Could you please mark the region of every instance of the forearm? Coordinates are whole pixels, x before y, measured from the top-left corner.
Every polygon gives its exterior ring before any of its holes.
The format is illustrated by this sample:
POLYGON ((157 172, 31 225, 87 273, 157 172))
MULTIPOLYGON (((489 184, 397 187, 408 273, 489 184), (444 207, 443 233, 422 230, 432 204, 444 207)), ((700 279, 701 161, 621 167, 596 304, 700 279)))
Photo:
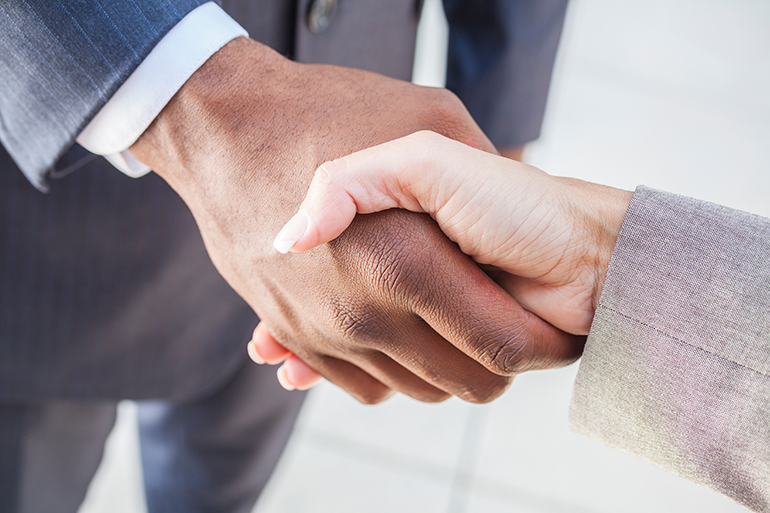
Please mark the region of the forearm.
POLYGON ((573 430, 652 462, 676 474, 715 489, 757 511, 766 511, 770 500, 770 453, 767 439, 770 379, 767 357, 770 352, 770 299, 767 286, 770 276, 770 220, 701 201, 640 187, 632 200, 615 249, 575 385, 570 416, 573 430))

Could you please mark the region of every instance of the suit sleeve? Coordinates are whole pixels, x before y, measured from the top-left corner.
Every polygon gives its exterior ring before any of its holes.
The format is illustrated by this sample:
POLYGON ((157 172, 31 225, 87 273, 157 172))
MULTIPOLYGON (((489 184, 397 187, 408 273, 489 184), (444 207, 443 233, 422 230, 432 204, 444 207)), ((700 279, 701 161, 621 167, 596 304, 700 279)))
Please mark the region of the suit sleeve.
POLYGON ((0 141, 26 176, 39 188, 45 190, 45 173, 71 144, 77 136, 166 33, 188 13, 206 0, 127 0, 80 2, 72 0, 13 0, 0 4, 0 141))
POLYGON ((573 391, 570 418, 573 430, 649 461, 673 473, 717 491, 756 511, 770 512, 770 219, 642 187, 637 190, 627 213, 612 259, 573 391))
POLYGON ((568 0, 443 0, 449 28, 449 37, 446 87, 455 92, 464 103, 481 128, 499 149, 520 146, 539 137, 558 44, 560 39, 568 0))

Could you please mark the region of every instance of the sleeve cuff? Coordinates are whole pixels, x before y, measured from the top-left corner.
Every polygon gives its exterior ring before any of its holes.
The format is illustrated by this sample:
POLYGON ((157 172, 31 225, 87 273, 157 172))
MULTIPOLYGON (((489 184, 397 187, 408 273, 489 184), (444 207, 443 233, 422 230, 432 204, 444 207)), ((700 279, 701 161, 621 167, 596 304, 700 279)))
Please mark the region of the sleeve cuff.
POLYGON ((215 3, 209 2, 192 11, 167 33, 75 140, 92 153, 102 155, 116 167, 129 176, 138 177, 150 172, 150 168, 133 157, 128 149, 142 134, 170 100, 195 71, 223 46, 237 37, 248 36, 247 32, 215 3))
POLYGON ((770 511, 770 445, 767 438, 770 431, 770 318, 767 314, 770 309, 770 219, 639 186, 628 209, 611 261, 573 390, 569 421, 573 430, 652 463, 675 474, 715 490, 756 511, 770 511))

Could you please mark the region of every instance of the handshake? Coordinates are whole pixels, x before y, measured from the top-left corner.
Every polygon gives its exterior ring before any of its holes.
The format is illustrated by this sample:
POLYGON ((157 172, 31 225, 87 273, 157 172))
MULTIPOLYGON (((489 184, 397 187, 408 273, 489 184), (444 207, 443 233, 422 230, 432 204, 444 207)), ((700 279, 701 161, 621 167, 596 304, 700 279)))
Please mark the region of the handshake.
POLYGON ((249 348, 255 359, 274 363, 289 357, 279 374, 286 385, 305 389, 320 374, 365 403, 378 403, 397 391, 431 403, 455 395, 472 402, 488 402, 501 394, 518 372, 565 365, 579 358, 630 193, 547 175, 531 167, 500 157, 456 96, 442 89, 421 87, 361 70, 292 62, 256 42, 241 37, 226 45, 192 76, 130 150, 175 188, 192 212, 217 270, 262 319, 249 348), (301 210, 279 237, 278 248, 295 250, 281 255, 268 244, 300 203, 312 180, 310 193, 301 210))
MULTIPOLYGON (((509 311, 501 308, 486 326, 474 326, 474 338, 456 348, 494 373, 505 377, 527 370, 561 366, 573 362, 581 352, 583 337, 589 330, 617 236, 632 193, 572 179, 554 177, 528 165, 473 148, 429 131, 423 131, 328 162, 318 168, 300 209, 275 238, 274 246, 280 253, 303 252, 338 238, 351 224, 357 214, 370 214, 396 208, 430 215, 442 231, 462 252, 484 268, 498 289, 489 296, 510 294, 509 311)), ((322 376, 273 337, 264 322, 259 324, 247 349, 256 363, 285 363, 278 369, 278 380, 286 389, 307 389, 319 381, 322 376)), ((450 302, 466 292, 457 290, 435 300, 450 302)), ((466 304, 465 308, 484 311, 486 304, 466 304)), ((474 319, 480 313, 458 312, 459 316, 474 319)), ((439 373, 431 378, 439 389, 442 385, 439 373)), ((454 361, 463 366, 460 359, 445 361, 449 371, 454 361)), ((449 332, 462 332, 467 328, 459 325, 449 332)), ((443 361, 436 359, 435 368, 440 371, 443 361)), ((426 283, 427 293, 431 293, 431 283, 426 283)))
POLYGON ((286 388, 307 388, 323 376, 366 404, 381 402, 396 391, 429 403, 456 396, 471 402, 490 402, 505 391, 517 373, 566 365, 580 357, 592 322, 594 335, 574 387, 570 419, 574 429, 726 494, 759 511, 767 511, 767 432, 768 265, 770 223, 764 218, 641 187, 632 193, 546 173, 499 155, 459 100, 446 90, 421 87, 360 70, 292 62, 243 37, 227 44, 192 76, 130 150, 176 190, 194 215, 211 259, 222 276, 262 319, 247 349, 256 362, 281 363, 279 379, 286 388))

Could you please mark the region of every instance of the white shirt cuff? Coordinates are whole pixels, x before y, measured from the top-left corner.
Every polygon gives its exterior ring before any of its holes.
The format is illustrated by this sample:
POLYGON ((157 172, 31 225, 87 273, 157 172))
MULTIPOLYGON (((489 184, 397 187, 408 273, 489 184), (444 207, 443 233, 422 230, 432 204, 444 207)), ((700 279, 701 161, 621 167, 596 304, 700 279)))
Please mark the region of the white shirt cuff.
POLYGON ((167 33, 78 136, 76 141, 90 152, 105 156, 115 167, 131 177, 140 177, 151 169, 133 157, 128 149, 142 134, 191 75, 225 44, 240 36, 248 36, 247 32, 215 3, 209 2, 194 9, 167 33))

